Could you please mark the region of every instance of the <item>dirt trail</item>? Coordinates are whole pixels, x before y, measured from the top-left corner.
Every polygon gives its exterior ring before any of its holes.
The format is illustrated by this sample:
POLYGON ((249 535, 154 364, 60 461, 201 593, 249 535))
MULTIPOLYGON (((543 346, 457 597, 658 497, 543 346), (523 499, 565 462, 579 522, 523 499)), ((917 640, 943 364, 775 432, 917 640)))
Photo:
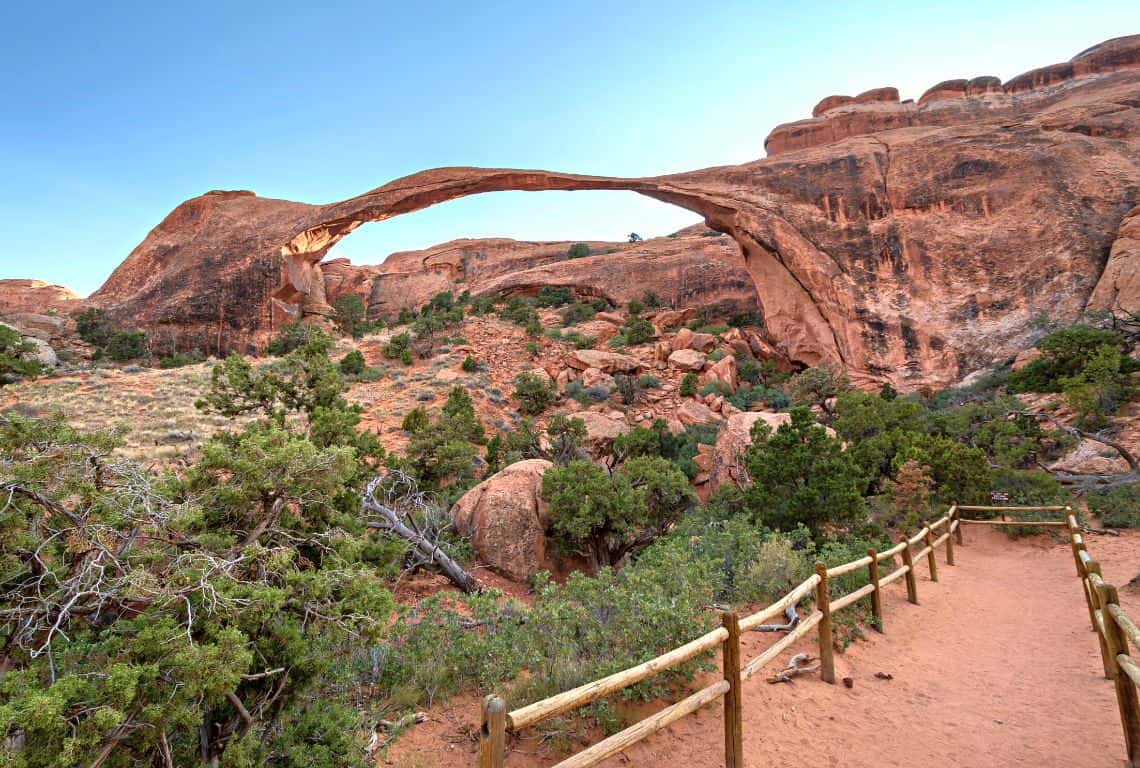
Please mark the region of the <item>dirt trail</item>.
MULTIPOLYGON (((901 580, 884 602, 885 634, 873 634, 837 658, 837 676, 854 678, 854 688, 826 685, 815 678, 777 687, 755 678, 745 685, 744 741, 746 765, 878 766, 969 767, 1081 765, 1090 768, 1116 768, 1123 763, 1123 740, 1111 684, 1105 679, 1068 547, 1053 540, 1013 541, 992 530, 970 527, 953 569, 939 556, 940 583, 929 582, 924 562, 919 568, 919 606, 907 604, 901 580), (892 674, 890 682, 875 678, 876 671, 892 674)), ((711 707, 611 764, 707 766, 721 765, 721 721, 718 709, 711 707)), ((1122 585, 1140 570, 1140 537, 1095 537, 1088 546, 1103 561, 1106 577, 1122 585)), ((1135 592, 1123 590, 1133 612, 1140 603, 1135 592)))
MULTIPOLYGON (((976 526, 966 529, 966 546, 957 550, 957 567, 946 566, 943 551, 938 552, 940 583, 929 581, 925 561, 918 566, 920 605, 908 604, 901 579, 884 593, 885 634, 871 633, 836 658, 837 676, 854 678, 853 689, 804 677, 792 684, 770 685, 760 675, 744 685, 745 764, 749 766, 788 765, 931 768, 1080 765, 1084 768, 1119 768, 1123 763, 1123 739, 1111 683, 1103 678, 1101 663, 1068 546, 1059 539, 1043 536, 1014 541, 992 530, 976 526), (891 674, 890 681, 875 678, 877 671, 891 674)), ((721 709, 716 703, 606 762, 606 766, 709 768, 723 765, 721 709)), ((1120 585, 1122 602, 1133 615, 1140 615, 1140 589, 1125 586, 1140 570, 1140 531, 1118 537, 1090 536, 1089 549, 1102 564, 1106 580, 1120 585)), ((423 765, 475 765, 473 744, 448 744, 447 755, 439 755, 438 732, 429 748, 427 728, 404 745, 427 758, 423 765)), ((563 755, 548 754, 530 738, 514 742, 507 768, 553 765, 563 755)), ((772 635, 746 634, 743 655, 748 660, 773 641, 772 635)), ((772 666, 779 666, 795 651, 813 651, 814 642, 802 641, 772 666)))

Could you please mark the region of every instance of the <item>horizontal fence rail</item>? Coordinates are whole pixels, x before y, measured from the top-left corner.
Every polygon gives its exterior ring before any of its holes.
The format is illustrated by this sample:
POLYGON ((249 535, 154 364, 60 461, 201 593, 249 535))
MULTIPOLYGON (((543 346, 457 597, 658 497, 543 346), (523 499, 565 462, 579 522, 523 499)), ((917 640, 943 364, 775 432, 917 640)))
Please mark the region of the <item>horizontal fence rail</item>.
POLYGON ((1140 650, 1140 628, 1119 604, 1117 588, 1103 580, 1100 564, 1089 554, 1079 523, 1070 509, 1065 508, 1066 515, 1063 524, 1069 529, 1069 539, 1075 566, 1089 613, 1090 624, 1097 637, 1105 677, 1113 682, 1121 721, 1124 733, 1127 764, 1133 768, 1140 768, 1140 697, 1136 688, 1140 685, 1140 666, 1132 656, 1132 649, 1140 650))
POLYGON ((864 557, 829 568, 824 563, 816 563, 814 573, 778 600, 752 614, 739 618, 732 612, 722 613, 722 626, 646 662, 509 712, 502 697, 491 695, 483 700, 479 756, 479 768, 504 768, 508 736, 605 697, 718 648, 722 651, 722 679, 558 763, 554 768, 590 768, 716 700, 724 700, 725 768, 743 768, 741 685, 769 665, 792 645, 816 631, 822 681, 835 683, 833 615, 869 597, 874 628, 883 631, 882 588, 905 577, 909 602, 918 603, 915 561, 926 557, 930 579, 938 581, 936 552, 944 543, 947 565, 954 565, 954 545, 962 544, 960 508, 954 504, 944 516, 882 553, 870 548, 864 557), (765 624, 812 596, 816 605, 806 617, 799 618, 786 634, 747 663, 741 660, 740 634, 765 624), (867 568, 868 584, 833 600, 830 595, 830 580, 867 568), (880 565, 894 561, 899 556, 904 564, 881 576, 880 565))

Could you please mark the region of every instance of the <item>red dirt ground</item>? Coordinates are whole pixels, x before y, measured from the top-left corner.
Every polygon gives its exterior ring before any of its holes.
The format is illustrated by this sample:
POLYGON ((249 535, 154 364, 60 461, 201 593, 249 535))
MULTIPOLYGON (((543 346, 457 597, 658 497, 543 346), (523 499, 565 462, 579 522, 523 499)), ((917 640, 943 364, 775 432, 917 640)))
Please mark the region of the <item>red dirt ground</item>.
MULTIPOLYGON (((939 553, 939 583, 929 581, 924 563, 919 566, 919 606, 907 604, 902 580, 886 588, 884 599, 885 634, 870 633, 837 658, 837 676, 854 678, 853 689, 825 684, 815 677, 799 678, 794 684, 768 685, 761 674, 744 685, 745 765, 904 766, 911 768, 1080 765, 1084 768, 1117 768, 1123 764, 1123 738, 1111 683, 1103 678, 1101 663, 1069 548, 1061 539, 1043 536, 1015 541, 987 528, 972 526, 965 531, 967 546, 957 549, 957 567, 948 567, 939 553), (876 679, 876 672, 890 673, 892 680, 876 679)), ((431 766, 474 765, 478 704, 474 697, 462 697, 401 737, 380 765, 431 766)), ((720 704, 713 704, 603 764, 607 766, 678 766, 705 768, 724 765, 720 704)), ((1140 588, 1125 585, 1140 572, 1140 532, 1126 532, 1120 537, 1088 535, 1089 550, 1102 564, 1105 579, 1120 586, 1122 602, 1133 616, 1140 615, 1140 588)), ((507 760, 508 768, 550 766, 567 755, 551 753, 537 738, 514 739, 507 760)), ((774 641, 773 636, 747 633, 743 654, 746 660, 774 641)), ((769 668, 779 667, 793 652, 813 650, 814 643, 805 639, 769 668)))

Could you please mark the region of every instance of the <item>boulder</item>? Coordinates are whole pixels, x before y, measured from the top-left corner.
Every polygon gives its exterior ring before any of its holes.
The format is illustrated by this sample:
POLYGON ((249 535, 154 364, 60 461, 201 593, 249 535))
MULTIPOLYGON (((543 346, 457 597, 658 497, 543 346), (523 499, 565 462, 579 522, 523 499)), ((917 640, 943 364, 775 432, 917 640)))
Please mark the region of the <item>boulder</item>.
POLYGON ((576 350, 567 357, 565 362, 573 368, 584 371, 589 368, 596 368, 609 374, 618 373, 634 373, 642 367, 642 362, 637 358, 612 352, 597 350, 576 350))
POLYGON ((703 370, 707 358, 705 354, 691 349, 680 349, 671 353, 668 358, 669 364, 681 370, 694 372, 703 370))
POLYGON ((706 423, 713 419, 713 414, 709 407, 702 403, 695 400, 686 400, 678 406, 676 413, 677 418, 683 425, 694 425, 706 423))
POLYGON ((751 429, 756 422, 764 421, 775 430, 781 424, 791 422, 790 413, 753 412, 730 414, 718 434, 713 453, 714 457, 710 473, 710 481, 714 488, 725 482, 743 483, 748 479, 740 459, 751 444, 751 429))
POLYGON ((9 313, 6 318, 14 327, 18 328, 22 335, 36 338, 48 342, 58 338, 64 333, 67 323, 66 317, 58 315, 50 315, 27 312, 9 313))
POLYGON ((591 453, 595 456, 601 456, 609 453, 613 440, 632 429, 622 413, 616 411, 602 412, 591 410, 586 410, 575 415, 585 423, 591 453))
POLYGON ((654 357, 655 361, 660 362, 667 361, 672 351, 672 343, 666 340, 656 341, 654 345, 654 357))
POLYGON ((613 390, 616 386, 615 378, 597 368, 587 368, 582 374, 580 380, 583 386, 587 388, 599 386, 604 387, 609 390, 613 390))
POLYGON ((738 374, 734 356, 728 355, 717 361, 711 365, 705 374, 705 381, 710 382, 715 381, 726 385, 735 391, 738 384, 738 374))
POLYGON ((595 320, 603 321, 616 326, 621 327, 624 323, 624 318, 619 314, 608 312, 598 312, 595 316, 595 320))
POLYGON ((553 463, 540 459, 531 459, 515 463, 488 478, 463 495, 451 509, 451 518, 460 534, 470 538, 478 558, 506 577, 521 582, 541 570, 547 569, 545 535, 548 519, 546 508, 539 496, 543 474, 553 463))
POLYGON ((710 352, 716 347, 717 339, 715 335, 704 333, 694 333, 689 342, 688 347, 694 350, 706 353, 710 352))
POLYGON ((681 328, 674 337, 672 347, 673 351, 688 349, 694 334, 689 328, 681 328))
POLYGON ((659 311, 653 316, 652 320, 657 329, 663 331, 670 330, 691 321, 695 317, 696 313, 694 308, 690 307, 680 311, 669 309, 659 311))

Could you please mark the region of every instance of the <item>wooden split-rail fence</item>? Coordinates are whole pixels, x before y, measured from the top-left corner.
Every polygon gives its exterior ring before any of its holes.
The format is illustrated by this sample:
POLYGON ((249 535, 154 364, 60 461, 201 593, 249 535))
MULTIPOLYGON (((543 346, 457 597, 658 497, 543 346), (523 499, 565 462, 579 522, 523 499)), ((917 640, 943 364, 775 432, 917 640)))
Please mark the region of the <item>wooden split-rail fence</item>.
POLYGON ((682 718, 720 699, 724 710, 724 747, 726 768, 743 768, 742 725, 742 684, 770 664, 791 645, 816 629, 822 680, 835 683, 832 615, 869 597, 874 626, 881 631, 883 619, 881 590, 891 583, 904 578, 909 602, 918 604, 916 566, 925 558, 931 581, 938 581, 936 551, 944 545, 946 564, 955 565, 955 543, 963 544, 962 524, 980 522, 961 518, 961 511, 996 509, 953 505, 946 515, 882 553, 870 548, 864 557, 831 568, 816 562, 814 573, 777 601, 756 613, 741 618, 729 611, 721 615, 721 626, 690 642, 643 663, 509 712, 503 698, 492 694, 483 700, 479 750, 479 768, 504 768, 508 734, 514 734, 619 691, 717 648, 722 652, 722 678, 649 717, 559 762, 554 768, 589 768, 624 750, 682 718), (814 596, 814 609, 783 637, 746 663, 741 658, 740 635, 793 608, 808 596, 814 596), (834 600, 829 595, 829 580, 866 567, 869 581, 867 585, 834 600), (898 556, 903 564, 882 575, 880 565, 892 566, 898 556))
POLYGON ((1100 565, 1088 552, 1084 536, 1076 518, 1070 510, 1066 510, 1066 519, 1063 524, 1067 526, 1077 574, 1081 581, 1091 626, 1097 637, 1105 677, 1113 681, 1121 722, 1123 726, 1127 763, 1130 768, 1140 768, 1140 700, 1137 689, 1140 684, 1140 664, 1132 654, 1131 648, 1140 653, 1140 628, 1119 604, 1117 588, 1103 579, 1100 565))

